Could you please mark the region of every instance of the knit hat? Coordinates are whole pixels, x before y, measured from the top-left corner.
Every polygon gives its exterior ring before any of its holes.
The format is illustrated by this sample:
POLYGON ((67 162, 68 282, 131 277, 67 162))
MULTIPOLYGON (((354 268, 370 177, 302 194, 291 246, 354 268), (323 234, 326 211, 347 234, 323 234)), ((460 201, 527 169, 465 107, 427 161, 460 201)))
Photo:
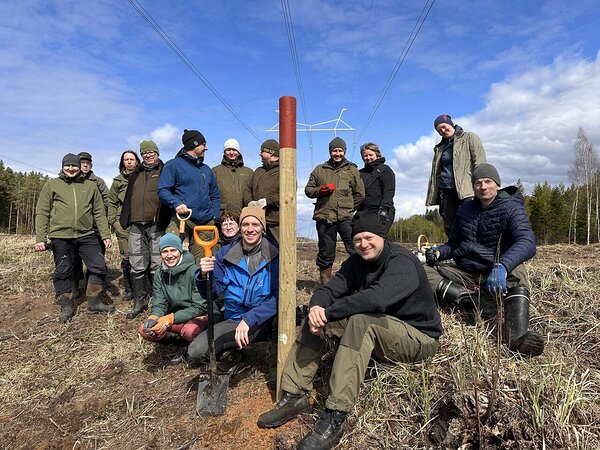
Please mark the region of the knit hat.
POLYGON ((90 162, 92 162, 92 157, 90 153, 83 151, 76 156, 78 156, 80 160, 86 160, 90 162))
POLYGON ((62 162, 62 167, 63 167, 67 165, 72 165, 76 166, 80 168, 81 166, 80 157, 77 155, 70 153, 68 153, 63 157, 62 162))
POLYGON ((159 154, 159 150, 156 143, 153 141, 149 140, 145 140, 140 143, 140 154, 142 155, 145 153, 152 152, 156 152, 158 156, 159 154))
POLYGON ((159 249, 161 252, 168 247, 172 247, 176 249, 181 253, 183 252, 182 244, 180 238, 173 233, 167 232, 160 238, 159 243, 159 249))
POLYGON ((370 213, 372 214, 366 213, 366 214, 355 216, 354 221, 352 227, 352 237, 359 233, 364 232, 369 232, 381 237, 386 240, 387 234, 385 226, 381 221, 376 214, 370 213))
POLYGON ((489 178, 495 181, 498 186, 501 187, 501 180, 498 172, 496 168, 492 165, 488 163, 482 163, 477 166, 473 171, 471 179, 474 184, 476 180, 484 178, 489 178))
POLYGON ((243 208, 240 215, 239 222, 240 227, 245 217, 252 216, 259 220, 265 230, 266 230, 265 212, 262 206, 257 202, 249 202, 248 206, 243 208))
POLYGON ((189 130, 185 129, 182 138, 182 142, 186 151, 190 151, 199 146, 203 144, 206 144, 206 140, 203 135, 199 131, 195 130, 189 130))
POLYGON ((236 139, 230 138, 232 139, 227 139, 224 144, 224 151, 228 149, 234 149, 238 151, 239 152, 240 151, 240 147, 239 143, 236 139))
POLYGON ((279 144, 276 140, 272 139, 269 139, 264 141, 261 145, 261 150, 271 154, 278 157, 280 156, 279 144))
POLYGON ((335 137, 329 144, 329 154, 335 148, 340 148, 344 150, 344 152, 346 151, 347 147, 346 148, 346 143, 343 139, 339 137, 335 137))
POLYGON ((442 114, 438 116, 437 116, 435 120, 434 121, 434 129, 437 129, 437 126, 441 124, 447 124, 453 127, 454 128, 455 126, 452 120, 450 115, 446 114, 442 114))
POLYGON ((361 156, 364 150, 369 150, 375 153, 378 158, 382 157, 382 155, 379 148, 377 144, 368 142, 362 145, 360 148, 361 156))

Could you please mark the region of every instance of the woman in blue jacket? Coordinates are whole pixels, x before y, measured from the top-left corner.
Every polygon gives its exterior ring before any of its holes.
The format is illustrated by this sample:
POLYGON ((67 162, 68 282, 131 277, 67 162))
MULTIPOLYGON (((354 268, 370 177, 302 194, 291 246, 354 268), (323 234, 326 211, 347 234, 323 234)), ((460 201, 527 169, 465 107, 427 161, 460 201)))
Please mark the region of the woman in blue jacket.
MULTIPOLYGON (((240 217, 240 237, 218 251, 214 257, 203 257, 200 262, 200 268, 196 273, 196 281, 202 296, 206 298, 206 274, 211 272, 213 296, 222 299, 224 306, 224 320, 214 325, 215 351, 218 357, 226 350, 237 348, 241 349, 253 342, 267 339, 271 336, 273 318, 277 315, 279 266, 277 246, 265 236, 265 212, 260 206, 248 206, 242 210, 240 217)), ((204 364, 209 363, 207 331, 203 331, 188 347, 188 357, 191 364, 197 363, 204 364)))

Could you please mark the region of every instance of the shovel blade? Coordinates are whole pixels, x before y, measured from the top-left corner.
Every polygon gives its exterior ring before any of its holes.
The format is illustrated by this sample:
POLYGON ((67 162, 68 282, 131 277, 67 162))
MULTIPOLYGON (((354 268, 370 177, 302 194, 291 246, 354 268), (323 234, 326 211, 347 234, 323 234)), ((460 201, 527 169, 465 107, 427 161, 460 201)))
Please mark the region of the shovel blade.
POLYGON ((201 373, 199 377, 198 391, 196 405, 196 413, 201 416, 219 416, 225 413, 227 402, 227 394, 229 382, 229 374, 221 374, 201 373))

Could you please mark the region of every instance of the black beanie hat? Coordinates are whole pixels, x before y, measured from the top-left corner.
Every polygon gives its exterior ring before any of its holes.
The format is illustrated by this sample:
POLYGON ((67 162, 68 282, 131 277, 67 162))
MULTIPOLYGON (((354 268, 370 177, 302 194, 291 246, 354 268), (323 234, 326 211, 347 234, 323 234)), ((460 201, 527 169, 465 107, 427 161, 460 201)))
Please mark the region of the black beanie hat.
POLYGON ((190 151, 199 146, 203 144, 206 144, 206 140, 203 135, 199 131, 195 130, 190 130, 184 129, 184 132, 182 136, 182 142, 186 151, 190 151))
POLYGON ((472 176, 472 183, 475 183, 476 180, 484 178, 489 178, 495 181, 498 186, 501 187, 501 180, 498 172, 496 168, 492 165, 488 163, 482 163, 476 167, 473 171, 472 176))
POLYGON ((446 114, 442 114, 442 115, 437 116, 435 120, 434 121, 434 129, 437 129, 437 126, 444 123, 449 125, 453 127, 454 128, 455 126, 452 120, 450 115, 446 114))
POLYGON ((90 162, 92 162, 92 157, 90 153, 88 152, 82 151, 77 155, 80 159, 81 160, 86 160, 90 162))
POLYGON ((347 147, 346 148, 346 143, 343 139, 339 137, 335 137, 329 144, 329 150, 330 154, 331 152, 334 148, 340 148, 344 150, 344 152, 346 151, 347 147))
POLYGON ((352 237, 359 233, 364 232, 369 232, 386 239, 387 235, 386 229, 376 214, 370 213, 372 214, 366 213, 367 214, 355 216, 354 221, 352 227, 352 237))
POLYGON ((264 141, 261 145, 261 150, 271 154, 274 156, 279 157, 280 155, 279 143, 275 140, 273 139, 269 139, 264 141))
POLYGON ((78 167, 81 168, 81 162, 80 157, 81 156, 70 153, 68 153, 63 157, 62 162, 62 168, 66 165, 73 165, 78 167))

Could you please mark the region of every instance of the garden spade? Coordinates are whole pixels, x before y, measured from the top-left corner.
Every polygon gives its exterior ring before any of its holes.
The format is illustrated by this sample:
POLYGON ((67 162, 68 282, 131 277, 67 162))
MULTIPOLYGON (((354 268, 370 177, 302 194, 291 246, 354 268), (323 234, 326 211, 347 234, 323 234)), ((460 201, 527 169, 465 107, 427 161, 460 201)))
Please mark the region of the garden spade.
MULTIPOLYGON (((196 405, 196 414, 203 416, 216 416, 223 415, 225 411, 227 402, 227 394, 229 382, 229 376, 228 372, 218 372, 216 357, 214 346, 214 326, 213 303, 211 273, 206 273, 207 290, 208 338, 209 360, 208 371, 204 371, 200 372, 196 405)), ((205 225, 201 226, 195 226, 193 230, 193 235, 195 243, 204 249, 204 254, 208 257, 212 256, 212 248, 217 242, 219 237, 217 227, 210 225, 205 225), (211 241, 202 241, 197 233, 201 231, 206 231, 213 232, 214 236, 211 241)))
POLYGON ((187 234, 185 231, 185 222, 190 218, 192 214, 192 210, 190 209, 189 208, 187 215, 187 216, 180 215, 179 213, 176 213, 176 216, 179 221, 179 236, 182 242, 184 241, 187 236, 187 234))

